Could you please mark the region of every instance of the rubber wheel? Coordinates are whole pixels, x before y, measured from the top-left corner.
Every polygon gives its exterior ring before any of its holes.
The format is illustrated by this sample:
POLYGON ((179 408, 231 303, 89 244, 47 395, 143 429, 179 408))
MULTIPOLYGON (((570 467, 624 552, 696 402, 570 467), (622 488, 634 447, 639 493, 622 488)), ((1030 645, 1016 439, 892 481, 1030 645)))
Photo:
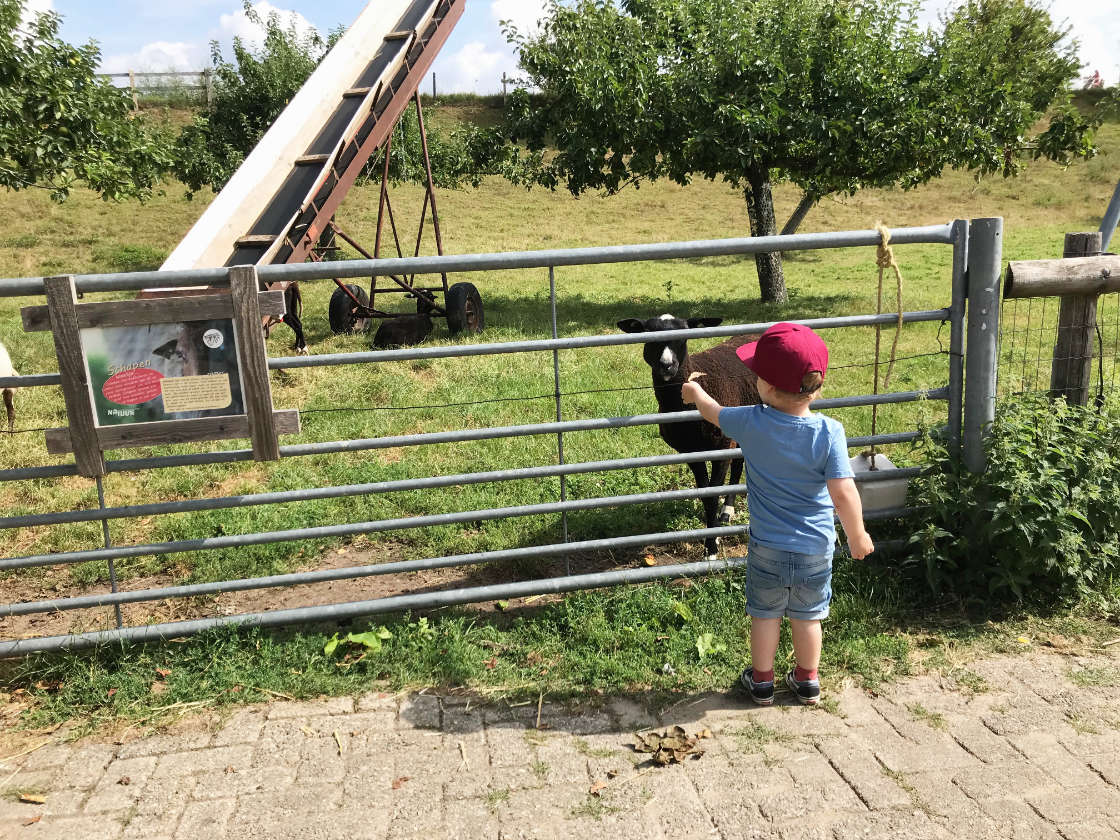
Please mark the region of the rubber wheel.
MULTIPOLYGON (((364 328, 368 320, 356 314, 353 300, 340 288, 335 290, 330 300, 328 313, 330 327, 333 333, 340 334, 356 332, 364 328)), ((353 284, 345 286, 364 306, 368 306, 368 296, 364 289, 353 284)))
POLYGON ((445 304, 449 333, 453 336, 461 332, 480 333, 484 327, 484 313, 480 294, 473 284, 466 282, 451 285, 445 296, 445 304))

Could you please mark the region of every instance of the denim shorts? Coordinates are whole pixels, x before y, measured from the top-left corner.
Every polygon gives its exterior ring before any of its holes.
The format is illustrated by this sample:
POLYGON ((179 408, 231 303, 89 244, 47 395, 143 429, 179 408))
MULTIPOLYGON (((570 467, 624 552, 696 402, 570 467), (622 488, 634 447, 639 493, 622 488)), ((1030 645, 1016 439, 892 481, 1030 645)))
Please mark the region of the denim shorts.
POLYGON ((831 597, 832 551, 814 556, 766 547, 752 539, 749 544, 746 583, 747 614, 757 618, 778 618, 785 616, 800 620, 818 620, 828 617, 831 597))

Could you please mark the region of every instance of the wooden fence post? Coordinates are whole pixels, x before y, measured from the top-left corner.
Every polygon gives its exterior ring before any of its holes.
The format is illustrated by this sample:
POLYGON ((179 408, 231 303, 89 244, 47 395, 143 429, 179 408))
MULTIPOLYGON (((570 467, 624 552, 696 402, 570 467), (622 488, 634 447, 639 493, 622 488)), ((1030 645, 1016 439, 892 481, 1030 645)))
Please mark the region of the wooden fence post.
MULTIPOLYGON (((1096 325, 1097 294, 1087 295, 1069 295, 1061 297, 1057 338, 1053 353, 1050 392, 1052 397, 1064 396, 1070 404, 1087 405, 1094 353, 1096 325)), ((1098 232, 1066 233, 1063 258, 1098 256, 1101 252, 1102 234, 1098 232)))

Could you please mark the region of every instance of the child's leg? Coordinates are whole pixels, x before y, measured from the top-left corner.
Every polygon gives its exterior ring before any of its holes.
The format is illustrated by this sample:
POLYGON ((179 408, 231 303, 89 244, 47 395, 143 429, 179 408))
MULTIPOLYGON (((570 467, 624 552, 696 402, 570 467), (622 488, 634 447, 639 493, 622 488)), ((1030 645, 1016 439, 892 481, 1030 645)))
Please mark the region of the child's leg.
POLYGON ((773 672, 774 662, 779 641, 780 627, 781 618, 764 618, 752 617, 750 635, 752 659, 752 665, 756 672, 773 672))
MULTIPOLYGON (((796 662, 798 666, 806 671, 816 671, 819 665, 822 646, 822 633, 820 620, 804 620, 790 618, 792 638, 796 662)), ((752 652, 753 650, 753 622, 752 624, 752 652)))

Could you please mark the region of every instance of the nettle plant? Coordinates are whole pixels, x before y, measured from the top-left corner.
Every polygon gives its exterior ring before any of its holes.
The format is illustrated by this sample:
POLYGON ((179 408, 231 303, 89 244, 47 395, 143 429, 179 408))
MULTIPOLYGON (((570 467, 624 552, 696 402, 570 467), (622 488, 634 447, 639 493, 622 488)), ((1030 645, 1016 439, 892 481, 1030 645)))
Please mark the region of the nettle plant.
POLYGON ((980 476, 969 473, 950 457, 942 442, 927 436, 922 444, 935 469, 910 483, 913 503, 931 505, 928 524, 911 538, 910 548, 934 592, 952 591, 969 600, 1013 599, 1040 603, 1085 598, 1101 592, 1103 585, 1120 571, 1120 435, 1120 408, 1114 400, 1100 407, 1079 407, 1041 396, 1027 396, 1000 406, 988 440, 988 470, 980 476))

